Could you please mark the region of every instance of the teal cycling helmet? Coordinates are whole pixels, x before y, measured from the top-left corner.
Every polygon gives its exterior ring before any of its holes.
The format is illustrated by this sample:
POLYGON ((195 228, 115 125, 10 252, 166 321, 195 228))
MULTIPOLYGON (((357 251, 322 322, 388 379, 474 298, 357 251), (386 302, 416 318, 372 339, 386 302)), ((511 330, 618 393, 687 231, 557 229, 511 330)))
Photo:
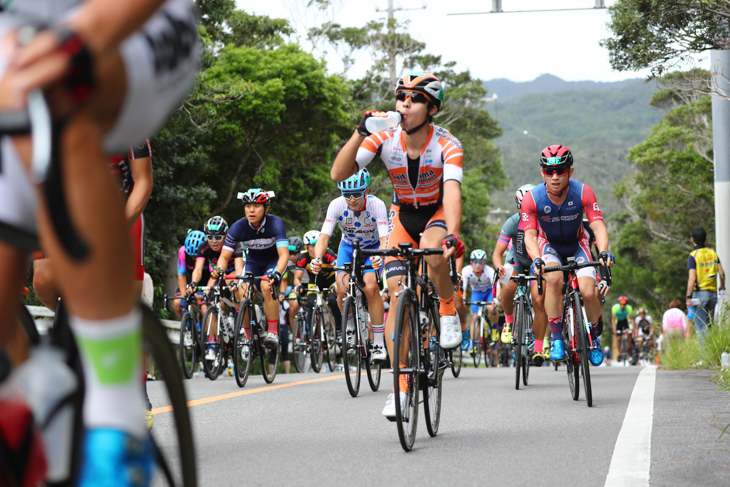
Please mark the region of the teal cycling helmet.
POLYGON ((206 239, 206 235, 202 231, 196 230, 195 231, 191 231, 187 234, 184 245, 186 254, 191 255, 196 255, 199 247, 206 239))
POLYGON ((477 250, 472 251, 470 255, 470 260, 485 260, 486 258, 486 252, 480 249, 475 249, 477 250))
POLYGON ((337 184, 338 189, 343 192, 363 191, 370 185, 370 177, 369 172, 365 167, 353 175, 352 176, 337 184))
POLYGON ((320 231, 315 230, 311 230, 304 234, 303 239, 303 243, 306 245, 315 245, 317 242, 318 238, 320 234, 320 231))

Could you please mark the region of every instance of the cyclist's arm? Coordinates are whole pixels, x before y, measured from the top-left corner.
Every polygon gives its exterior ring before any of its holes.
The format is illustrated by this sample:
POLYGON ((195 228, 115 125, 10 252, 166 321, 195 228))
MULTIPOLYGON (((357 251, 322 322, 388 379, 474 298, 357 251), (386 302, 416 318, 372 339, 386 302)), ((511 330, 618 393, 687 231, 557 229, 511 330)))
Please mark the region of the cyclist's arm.
POLYGON ((443 183, 443 205, 448 234, 459 236, 461 227, 462 217, 462 202, 461 183, 457 180, 448 180, 443 183))
POLYGON ((541 257, 540 249, 537 238, 538 233, 536 229, 525 230, 525 247, 527 251, 529 256, 534 260, 541 257))
POLYGON ((324 233, 320 233, 317 242, 315 246, 315 252, 313 258, 317 258, 321 259, 323 257, 327 250, 330 239, 330 235, 324 233))
MULTIPOLYGON (((224 270, 228 268, 228 264, 230 260, 233 256, 233 252, 231 249, 224 247, 221 252, 220 256, 217 263, 216 268, 224 269, 224 270)), ((215 269, 211 273, 211 279, 214 278, 213 274, 218 274, 215 269)), ((197 267, 197 262, 196 265, 197 267)))
POLYGON ((595 236, 595 242, 600 252, 604 251, 608 251, 608 246, 609 242, 608 235, 605 224, 602 220, 597 220, 590 223, 591 228, 594 232, 595 236))
POLYGON ((282 275, 286 272, 288 261, 289 263, 289 254, 288 245, 284 246, 277 246, 277 252, 279 257, 276 268, 278 272, 282 275))
POLYGON ((499 273, 501 278, 503 276, 504 268, 503 256, 504 252, 508 249, 508 245, 501 240, 502 235, 500 235, 500 238, 497 243, 494 250, 492 258, 492 262, 495 268, 499 273))
POLYGON ((191 282, 195 282, 200 283, 204 267, 207 263, 206 259, 199 256, 196 260, 195 267, 192 273, 191 282))
POLYGON ((234 258, 234 271, 235 275, 243 275, 244 270, 245 266, 245 262, 243 258, 239 256, 234 258))
POLYGON ((187 286, 187 278, 185 274, 180 275, 179 273, 177 276, 178 288, 181 294, 183 295, 185 294, 185 290, 187 286))
POLYGON ((302 285, 301 284, 301 279, 304 273, 304 269, 296 269, 293 273, 294 278, 293 281, 294 286, 302 285))
POLYGON ((289 276, 292 273, 287 270, 287 271, 283 276, 280 284, 279 293, 281 294, 285 294, 288 286, 289 276))
POLYGON ((166 0, 126 0, 122 2, 110 2, 106 0, 86 0, 79 12, 70 23, 71 27, 81 35, 94 52, 103 52, 118 45, 145 22, 160 6, 164 4, 166 0))
POLYGON ((356 161, 357 152, 366 137, 359 134, 356 130, 346 144, 341 149, 336 158, 331 169, 331 178, 336 182, 341 182, 357 172, 359 167, 356 161))
POLYGON ((127 200, 125 208, 125 215, 129 223, 130 227, 137 221, 147 205, 153 189, 153 174, 151 156, 137 159, 130 159, 130 169, 134 180, 134 184, 127 200))

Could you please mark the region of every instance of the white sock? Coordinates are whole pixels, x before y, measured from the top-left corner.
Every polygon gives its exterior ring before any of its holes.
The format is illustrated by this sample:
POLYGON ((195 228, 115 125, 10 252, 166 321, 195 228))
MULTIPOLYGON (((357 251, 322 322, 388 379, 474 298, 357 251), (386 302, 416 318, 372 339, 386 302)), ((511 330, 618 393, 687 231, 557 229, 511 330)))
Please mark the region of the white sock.
POLYGON ((143 391, 139 381, 141 373, 141 311, 136 307, 126 315, 106 320, 88 320, 73 316, 68 317, 78 345, 84 370, 85 382, 84 421, 86 428, 109 428, 121 430, 142 438, 147 432, 144 415, 145 403, 143 391))

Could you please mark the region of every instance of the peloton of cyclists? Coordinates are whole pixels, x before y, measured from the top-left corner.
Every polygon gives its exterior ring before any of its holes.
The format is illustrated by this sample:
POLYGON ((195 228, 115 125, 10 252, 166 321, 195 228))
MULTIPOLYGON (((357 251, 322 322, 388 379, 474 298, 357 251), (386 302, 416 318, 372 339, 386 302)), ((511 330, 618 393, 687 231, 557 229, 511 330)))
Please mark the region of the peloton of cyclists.
MULTIPOLYGON (((572 151, 561 145, 553 145, 544 149, 540 155, 541 172, 544 178, 544 184, 537 186, 523 196, 522 205, 526 247, 533 262, 531 268, 533 273, 543 266, 558 266, 564 264, 567 257, 574 257, 578 263, 592 261, 587 236, 582 227, 582 218, 584 211, 596 236, 596 242, 600 252, 599 259, 602 265, 614 266, 614 258, 608 251, 608 236, 601 211, 591 187, 570 178, 574 172, 572 151)), ((552 335, 550 358, 554 361, 565 361, 565 342, 561 331, 563 274, 553 272, 546 275, 545 306, 552 335)), ((578 283, 585 305, 587 317, 591 325, 591 339, 593 346, 589 353, 589 359, 594 366, 600 365, 604 358, 599 338, 595 335, 601 302, 595 296, 596 271, 593 266, 577 270, 578 283)), ((544 331, 535 327, 535 349, 542 349, 544 331)))
MULTIPOLYGON (((312 271, 317 274, 320 270, 323 256, 328 248, 328 244, 336 224, 341 228, 342 236, 337 253, 337 266, 341 267, 348 262, 353 262, 353 243, 358 242, 362 249, 381 249, 387 247, 388 223, 387 211, 384 202, 375 196, 369 194, 370 175, 367 169, 363 168, 349 178, 337 184, 342 196, 330 202, 323 226, 315 247, 315 257, 312 262, 312 271)), ((370 320, 371 356, 374 361, 384 361, 386 357, 384 338, 384 309, 378 282, 381 258, 377 256, 365 258, 365 265, 372 265, 375 270, 365 270, 363 275, 365 296, 367 300, 370 320)), ((343 272, 337 272, 337 302, 341 311, 343 301, 349 286, 350 276, 343 272)), ((346 333, 348 342, 354 343, 355 326, 354 322, 348 324, 346 333)))

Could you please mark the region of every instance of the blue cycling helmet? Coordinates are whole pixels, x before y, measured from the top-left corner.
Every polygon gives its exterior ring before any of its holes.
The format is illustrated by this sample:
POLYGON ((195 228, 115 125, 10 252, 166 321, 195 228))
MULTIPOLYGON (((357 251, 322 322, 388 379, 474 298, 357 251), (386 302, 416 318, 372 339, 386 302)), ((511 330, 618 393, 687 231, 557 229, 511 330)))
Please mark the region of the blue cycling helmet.
POLYGON ((205 235, 202 231, 197 230, 191 231, 187 234, 184 245, 185 245, 185 252, 189 255, 196 255, 199 247, 206 239, 205 235))
POLYGON ((370 185, 370 176, 367 168, 362 168, 357 173, 337 184, 338 189, 343 192, 363 191, 370 185))

